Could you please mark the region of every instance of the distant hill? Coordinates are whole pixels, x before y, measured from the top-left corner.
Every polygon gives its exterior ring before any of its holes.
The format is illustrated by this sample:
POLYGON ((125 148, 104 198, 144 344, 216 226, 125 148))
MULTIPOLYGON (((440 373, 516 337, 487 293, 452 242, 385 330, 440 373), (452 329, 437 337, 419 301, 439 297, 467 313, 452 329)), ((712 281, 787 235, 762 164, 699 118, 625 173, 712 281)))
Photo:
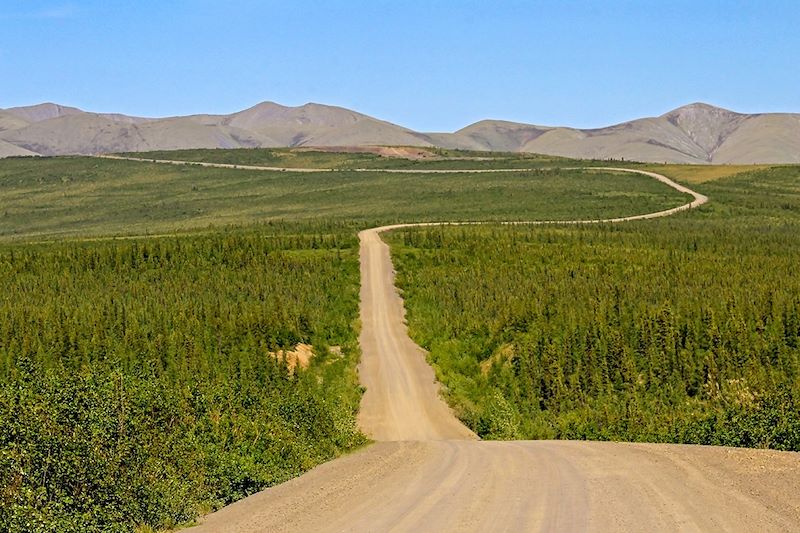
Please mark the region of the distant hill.
POLYGON ((493 120, 480 121, 453 133, 421 133, 343 108, 310 103, 297 107, 287 107, 271 102, 264 102, 248 109, 228 115, 198 115, 155 119, 95 113, 50 103, 0 110, 0 156, 83 154, 198 148, 296 147, 301 146, 339 147, 373 145, 406 146, 436 146, 450 148, 538 153, 581 158, 624 159, 655 162, 694 163, 800 163, 800 114, 775 113, 765 114, 742 114, 701 103, 690 104, 657 117, 643 118, 599 129, 581 129, 535 125, 493 120))

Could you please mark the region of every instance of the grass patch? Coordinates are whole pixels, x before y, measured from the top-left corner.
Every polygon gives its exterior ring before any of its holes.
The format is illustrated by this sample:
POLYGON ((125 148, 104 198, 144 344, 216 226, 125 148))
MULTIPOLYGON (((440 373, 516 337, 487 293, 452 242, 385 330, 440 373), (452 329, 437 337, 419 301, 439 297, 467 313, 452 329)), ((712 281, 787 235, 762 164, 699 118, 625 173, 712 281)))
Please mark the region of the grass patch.
POLYGON ((679 165, 669 164, 667 165, 646 165, 642 168, 660 173, 677 180, 691 184, 700 184, 740 174, 768 169, 775 165, 679 165))
POLYGON ((179 166, 78 157, 32 159, 26 158, 0 160, 0 239, 25 239, 72 236, 164 234, 275 220, 351 221, 363 225, 409 221, 558 219, 620 216, 661 210, 684 203, 687 197, 647 177, 623 173, 558 169, 482 174, 417 174, 359 173, 343 171, 304 174, 179 166))

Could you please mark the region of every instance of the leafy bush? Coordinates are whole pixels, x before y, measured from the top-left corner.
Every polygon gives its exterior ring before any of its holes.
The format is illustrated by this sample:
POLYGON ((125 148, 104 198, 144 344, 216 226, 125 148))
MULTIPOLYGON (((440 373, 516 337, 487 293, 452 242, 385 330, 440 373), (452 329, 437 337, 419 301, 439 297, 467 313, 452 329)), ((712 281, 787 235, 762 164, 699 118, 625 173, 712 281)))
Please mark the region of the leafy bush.
POLYGON ((324 461, 366 442, 354 423, 360 395, 355 374, 358 351, 353 325, 357 311, 357 265, 354 238, 336 231, 274 228, 272 235, 262 231, 134 242, 77 243, 38 247, 16 246, 0 251, 0 277, 7 281, 0 314, 0 531, 128 531, 137 526, 170 527, 193 520, 198 515, 295 476, 324 461), (301 341, 314 343, 319 356, 308 369, 289 370, 285 362, 269 353, 301 341), (341 346, 341 357, 325 354, 332 344, 341 346))

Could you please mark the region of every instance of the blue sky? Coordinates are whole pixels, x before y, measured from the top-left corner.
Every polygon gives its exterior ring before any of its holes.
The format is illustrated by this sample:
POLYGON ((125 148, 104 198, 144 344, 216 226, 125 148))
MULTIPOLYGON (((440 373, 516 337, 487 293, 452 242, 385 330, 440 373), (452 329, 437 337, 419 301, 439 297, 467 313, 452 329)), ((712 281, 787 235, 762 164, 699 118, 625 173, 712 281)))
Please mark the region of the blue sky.
POLYGON ((422 131, 452 131, 484 117, 542 124, 595 127, 643 116, 657 115, 688 102, 704 101, 743 112, 800 111, 800 4, 796 1, 564 1, 560 2, 420 1, 283 2, 180 0, 126 2, 90 0, 80 1, 0 0, 0 108, 52 101, 91 110, 147 116, 163 116, 205 112, 228 113, 268 100, 292 106, 311 101, 343 106, 422 131))

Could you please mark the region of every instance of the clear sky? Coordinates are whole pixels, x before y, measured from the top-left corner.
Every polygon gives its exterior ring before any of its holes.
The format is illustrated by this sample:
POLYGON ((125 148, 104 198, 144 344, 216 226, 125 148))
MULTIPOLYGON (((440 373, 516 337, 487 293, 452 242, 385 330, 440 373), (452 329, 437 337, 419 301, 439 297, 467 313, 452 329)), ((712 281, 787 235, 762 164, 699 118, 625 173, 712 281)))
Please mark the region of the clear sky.
POLYGON ((268 99, 288 106, 314 102, 343 106, 422 131, 452 131, 480 119, 493 118, 549 125, 596 127, 644 116, 658 115, 680 105, 700 100, 743 112, 800 111, 800 1, 713 1, 709 0, 613 1, 494 1, 394 0, 307 2, 300 1, 114 0, 0 0, 0 108, 51 101, 89 110, 147 116, 234 112, 268 99))

